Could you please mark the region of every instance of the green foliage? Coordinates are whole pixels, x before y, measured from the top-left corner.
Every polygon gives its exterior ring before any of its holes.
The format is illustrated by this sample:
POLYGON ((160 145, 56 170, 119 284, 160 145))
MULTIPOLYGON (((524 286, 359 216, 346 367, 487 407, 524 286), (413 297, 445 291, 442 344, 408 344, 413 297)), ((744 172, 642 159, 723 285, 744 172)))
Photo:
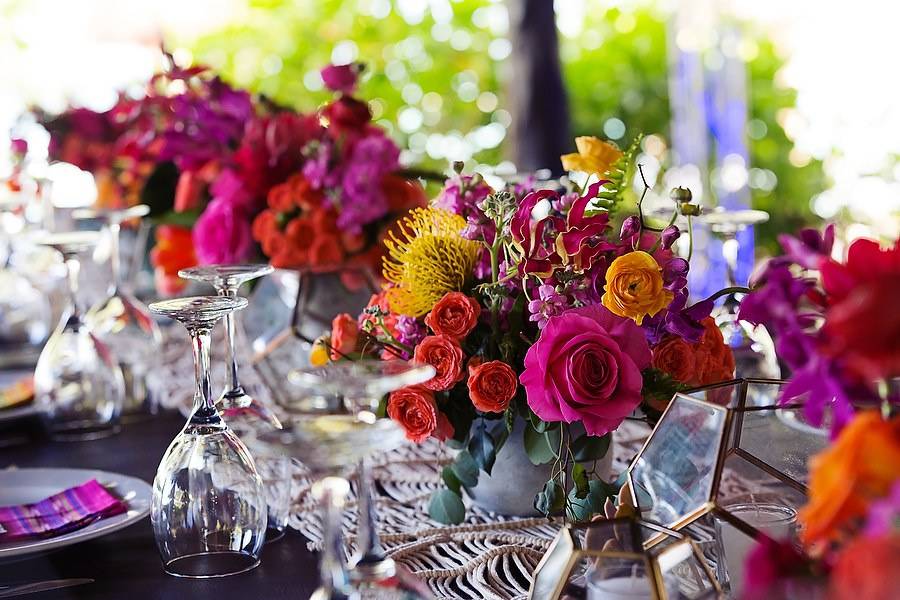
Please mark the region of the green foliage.
POLYGON ((603 185, 603 190, 597 195, 600 200, 597 204, 605 208, 612 213, 625 200, 625 196, 630 188, 629 183, 636 168, 635 159, 640 149, 640 145, 643 135, 639 134, 634 139, 630 145, 623 151, 623 155, 616 161, 604 176, 609 182, 603 185))
POLYGON ((449 489, 439 489, 433 493, 428 508, 429 516, 436 521, 446 524, 461 524, 465 517, 465 508, 460 496, 449 489))
POLYGON ((535 465, 547 464, 557 458, 557 453, 560 443, 560 432, 559 428, 553 429, 549 429, 543 432, 538 432, 533 427, 525 426, 523 436, 525 451, 530 461, 535 465))
POLYGON ((600 437, 583 434, 574 440, 571 445, 571 450, 575 461, 583 462, 600 460, 605 457, 610 447, 611 441, 611 435, 609 434, 600 437))
POLYGON ((468 447, 468 451, 480 469, 490 474, 496 458, 495 443, 491 434, 487 429, 486 424, 484 419, 478 419, 473 424, 470 434, 470 439, 468 447))

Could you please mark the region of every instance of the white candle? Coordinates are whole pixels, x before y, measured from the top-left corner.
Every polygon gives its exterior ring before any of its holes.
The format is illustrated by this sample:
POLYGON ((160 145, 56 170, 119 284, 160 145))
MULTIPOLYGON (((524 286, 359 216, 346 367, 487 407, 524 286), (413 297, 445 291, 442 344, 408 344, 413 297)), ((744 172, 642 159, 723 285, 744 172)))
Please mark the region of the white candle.
MULTIPOLYGON (((650 600, 654 598, 650 581, 644 573, 644 568, 634 564, 630 575, 623 575, 621 568, 613 571, 600 568, 589 577, 587 600, 650 600), (613 573, 617 576, 608 576, 613 573)), ((678 589, 666 577, 665 585, 669 599, 678 598, 673 592, 678 589)))
MULTIPOLYGON (((722 507, 729 513, 772 538, 778 540, 790 537, 796 518, 796 511, 792 508, 780 505, 760 503, 761 504, 740 504, 722 507)), ((745 560, 756 541, 725 521, 718 521, 720 540, 723 551, 732 593, 734 597, 739 597, 743 589, 745 560)))

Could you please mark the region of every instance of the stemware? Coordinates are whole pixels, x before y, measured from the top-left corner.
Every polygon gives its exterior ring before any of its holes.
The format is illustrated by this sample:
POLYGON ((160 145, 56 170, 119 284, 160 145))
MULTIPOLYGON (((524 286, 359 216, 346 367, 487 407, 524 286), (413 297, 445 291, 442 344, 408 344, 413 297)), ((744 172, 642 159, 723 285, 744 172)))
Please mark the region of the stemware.
POLYGON ((152 318, 148 310, 127 288, 121 277, 120 258, 120 237, 121 223, 145 216, 149 213, 149 207, 144 204, 122 209, 82 209, 74 212, 73 216, 78 219, 97 219, 103 221, 109 233, 111 280, 106 298, 95 304, 84 317, 98 337, 111 348, 121 368, 125 382, 125 402, 123 413, 137 413, 143 408, 150 412, 156 412, 146 386, 146 374, 153 368, 162 340, 160 328, 152 318))
MULTIPOLYGON (((226 388, 217 401, 217 405, 225 419, 235 425, 234 421, 247 417, 251 419, 259 419, 275 428, 281 428, 281 423, 270 409, 249 395, 239 381, 238 370, 235 349, 235 316, 230 314, 225 316, 226 336, 226 388)), ((241 285, 249 281, 272 273, 274 267, 265 264, 253 265, 210 265, 194 267, 180 270, 178 275, 183 278, 206 282, 212 285, 220 297, 236 298, 241 285)))
MULTIPOLYGON (((738 319, 738 310, 740 303, 739 294, 732 293, 726 296, 724 302, 713 311, 712 315, 723 334, 724 339, 732 349, 735 359, 736 377, 776 379, 780 378, 781 372, 778 364, 773 340, 766 329, 761 325, 756 327, 738 319)), ((709 226, 710 230, 722 240, 722 252, 726 267, 726 286, 734 286, 746 283, 737 281, 737 264, 740 246, 738 234, 750 226, 766 222, 770 216, 765 212, 758 210, 714 210, 698 216, 699 221, 709 226)))
POLYGON ((9 198, 3 197, 0 201, 0 344, 19 347, 23 344, 37 346, 46 340, 51 328, 51 307, 47 298, 31 281, 28 277, 13 265, 15 251, 12 234, 8 229, 8 223, 14 223, 20 226, 24 225, 24 221, 18 213, 23 209, 24 200, 16 197, 9 198))
POLYGON ((210 330, 224 316, 247 305, 246 299, 206 296, 174 299, 150 304, 150 311, 179 321, 187 328, 192 340, 196 382, 193 411, 185 426, 168 447, 159 465, 154 481, 151 520, 156 541, 166 572, 175 576, 195 578, 220 577, 244 572, 257 567, 265 535, 267 514, 265 494, 260 476, 247 449, 221 418, 212 400, 209 361, 210 330))
POLYGON ((80 270, 79 254, 94 246, 98 238, 97 232, 69 232, 42 236, 37 242, 58 251, 64 258, 69 282, 70 304, 39 356, 34 375, 35 402, 43 422, 53 438, 63 440, 93 439, 115 433, 119 427, 119 419, 124 397, 124 383, 122 374, 109 348, 97 338, 85 323, 78 305, 78 278, 80 270))
MULTIPOLYGON (((375 412, 381 397, 393 390, 426 381, 434 375, 433 367, 397 360, 393 361, 365 361, 334 363, 323 368, 292 372, 289 379, 299 392, 284 402, 289 419, 285 429, 261 433, 259 439, 302 461, 310 470, 316 481, 312 489, 323 510, 323 549, 320 560, 321 585, 312 596, 313 600, 359 599, 360 588, 366 589, 368 581, 353 581, 344 560, 341 526, 341 511, 350 489, 346 476, 353 466, 374 453, 388 451, 400 445, 405 437, 402 427, 391 419, 376 419, 375 412)), ((379 597, 391 597, 392 584, 398 586, 405 584, 395 577, 391 582, 384 577, 377 586, 379 597)), ((400 597, 416 598, 414 588, 401 589, 395 586, 400 597)), ((360 538, 374 538, 374 529, 360 538)), ((393 575, 393 564, 391 560, 390 571, 393 575)))

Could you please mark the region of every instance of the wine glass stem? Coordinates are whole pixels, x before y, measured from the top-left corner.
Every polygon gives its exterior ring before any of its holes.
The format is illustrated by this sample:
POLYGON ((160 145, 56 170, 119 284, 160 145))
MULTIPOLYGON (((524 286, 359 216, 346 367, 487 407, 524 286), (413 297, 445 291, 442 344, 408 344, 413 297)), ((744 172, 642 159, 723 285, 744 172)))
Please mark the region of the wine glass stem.
POLYGON ((350 582, 344 557, 342 530, 342 510, 346 497, 346 482, 340 478, 326 477, 318 483, 318 497, 323 513, 323 548, 320 560, 321 589, 329 593, 323 597, 332 598, 343 598, 343 592, 349 588, 350 582))
MULTIPOLYGON (((226 385, 227 393, 241 394, 241 386, 239 380, 235 349, 235 313, 230 313, 225 316, 226 340, 226 352, 227 380, 226 385)), ((237 288, 226 284, 219 288, 219 295, 226 297, 233 298, 237 297, 237 288)))
POLYGON ((72 307, 72 317, 76 319, 80 318, 78 303, 78 282, 80 271, 80 262, 76 255, 72 254, 66 254, 64 258, 67 272, 67 276, 70 296, 70 300, 72 307))
POLYGON ((210 329, 197 327, 189 329, 191 335, 197 387, 194 403, 194 418, 199 418, 205 420, 212 420, 218 416, 212 400, 210 377, 209 349, 210 341, 210 329))
POLYGON ((112 280, 109 292, 110 296, 116 295, 120 285, 121 270, 120 257, 120 224, 115 221, 111 221, 108 225, 110 236, 110 263, 112 280))
POLYGON ((736 279, 737 263, 739 250, 737 236, 736 232, 728 231, 722 234, 722 250, 725 261, 726 269, 727 285, 732 287, 737 285, 736 279))
POLYGON ((358 465, 359 514, 360 516, 358 536, 358 556, 361 561, 382 559, 384 554, 376 529, 377 515, 373 492, 373 479, 372 472, 367 459, 362 459, 358 465))

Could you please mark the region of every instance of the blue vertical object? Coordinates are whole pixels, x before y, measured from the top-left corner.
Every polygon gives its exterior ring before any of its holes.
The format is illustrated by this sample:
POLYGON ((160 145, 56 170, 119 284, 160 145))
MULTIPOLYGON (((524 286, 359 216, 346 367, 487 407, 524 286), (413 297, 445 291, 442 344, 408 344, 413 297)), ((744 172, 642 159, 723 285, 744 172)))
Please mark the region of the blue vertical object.
MULTIPOLYGON (((734 26, 718 28, 718 45, 703 52, 684 49, 677 44, 680 18, 671 19, 668 38, 670 74, 669 89, 672 116, 671 131, 674 167, 693 165, 698 169, 704 190, 693 190, 705 209, 721 206, 729 210, 742 210, 750 207, 750 195, 746 180, 738 189, 727 189, 719 182, 710 182, 710 169, 721 170, 729 156, 731 162, 743 161, 744 168, 749 172, 749 157, 746 139, 747 107, 746 67, 739 57, 726 55, 721 48, 735 48, 740 34, 734 26), (707 52, 721 54, 722 60, 704 61, 707 52)), ((694 251, 689 280, 693 299, 698 300, 713 294, 727 284, 727 272, 721 243, 703 224, 694 224, 694 251)), ((737 283, 746 283, 752 270, 754 258, 753 230, 748 228, 737 235, 740 246, 736 275, 737 283)), ((674 184, 689 185, 695 182, 679 182, 674 184)))

